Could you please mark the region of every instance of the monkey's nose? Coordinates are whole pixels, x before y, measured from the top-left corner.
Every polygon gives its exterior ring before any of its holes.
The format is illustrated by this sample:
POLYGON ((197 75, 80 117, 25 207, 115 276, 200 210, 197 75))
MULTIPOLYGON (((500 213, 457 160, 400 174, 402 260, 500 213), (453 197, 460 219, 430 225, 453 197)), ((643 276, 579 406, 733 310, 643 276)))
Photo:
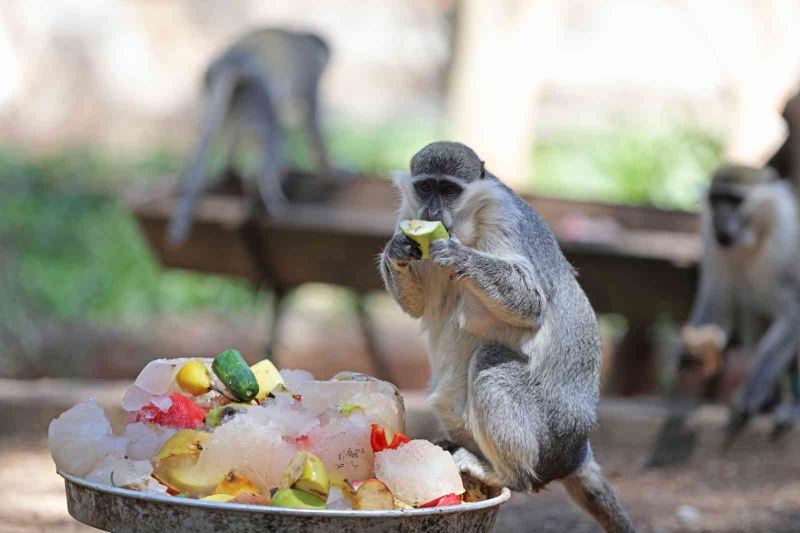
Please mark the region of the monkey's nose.
POLYGON ((732 245, 734 240, 732 236, 728 232, 720 231, 715 232, 715 237, 718 243, 721 247, 726 248, 732 245))

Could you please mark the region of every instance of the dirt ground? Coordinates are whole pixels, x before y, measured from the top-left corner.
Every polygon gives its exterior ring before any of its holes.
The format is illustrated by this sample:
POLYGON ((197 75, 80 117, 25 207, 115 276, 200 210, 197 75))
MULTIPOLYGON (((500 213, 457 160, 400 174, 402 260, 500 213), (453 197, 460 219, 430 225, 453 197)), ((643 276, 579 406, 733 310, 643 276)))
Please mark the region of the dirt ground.
MULTIPOLYGON (((600 428, 593 441, 593 448, 640 532, 712 531, 717 532, 800 532, 800 432, 792 433, 775 445, 768 443, 768 424, 758 420, 736 443, 724 458, 718 454, 724 410, 718 407, 704 407, 689 422, 699 432, 696 452, 690 462, 679 467, 651 470, 642 466, 655 434, 666 412, 662 406, 648 401, 606 400, 602 404, 600 428)), ((0 380, 0 408, 15 415, 0 420, 0 531, 25 533, 92 531, 68 517, 62 481, 55 473, 45 442, 47 422, 56 414, 89 395, 95 395, 105 406, 114 407, 124 390, 122 383, 90 383, 66 380, 51 380, 27 382, 0 380)), ((538 531, 578 533, 599 531, 593 523, 571 505, 561 487, 555 485, 535 495, 515 495, 499 514, 496 532, 538 531)), ((417 436, 435 436, 435 424, 420 393, 411 393, 406 395, 409 414, 408 433, 417 436)), ((120 420, 119 413, 109 409, 113 419, 120 420)))

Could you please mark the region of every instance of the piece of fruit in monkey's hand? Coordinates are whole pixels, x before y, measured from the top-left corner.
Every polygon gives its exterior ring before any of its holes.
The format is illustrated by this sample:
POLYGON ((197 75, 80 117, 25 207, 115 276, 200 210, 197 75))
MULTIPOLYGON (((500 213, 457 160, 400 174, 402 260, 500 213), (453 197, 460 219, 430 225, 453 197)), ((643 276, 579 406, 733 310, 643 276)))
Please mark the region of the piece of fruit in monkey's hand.
POLYGON ((422 259, 430 258, 430 245, 433 240, 439 239, 448 238, 449 234, 443 225, 440 221, 408 220, 404 220, 399 223, 399 228, 404 235, 413 240, 419 245, 422 259))
POLYGON ((690 354, 701 362, 703 375, 707 377, 715 374, 720 371, 722 364, 722 351, 727 341, 727 336, 723 330, 718 326, 713 324, 708 324, 699 327, 689 326, 684 326, 682 333, 682 339, 686 347, 690 354))

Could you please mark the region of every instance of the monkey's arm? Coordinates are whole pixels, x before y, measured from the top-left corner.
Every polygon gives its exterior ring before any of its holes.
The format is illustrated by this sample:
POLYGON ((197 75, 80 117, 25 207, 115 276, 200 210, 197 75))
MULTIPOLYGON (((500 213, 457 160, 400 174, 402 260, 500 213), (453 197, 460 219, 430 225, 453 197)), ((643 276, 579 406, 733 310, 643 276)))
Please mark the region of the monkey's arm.
POLYGON ((432 260, 439 266, 453 268, 453 276, 466 280, 467 285, 494 316, 513 326, 531 328, 539 325, 545 300, 544 290, 529 264, 524 261, 516 261, 495 256, 472 249, 453 239, 439 239, 431 242, 430 251, 432 260))
POLYGON ((722 352, 728 342, 733 327, 734 313, 733 288, 720 269, 715 268, 716 259, 707 256, 701 267, 701 274, 698 290, 689 320, 682 330, 682 339, 688 353, 702 361, 704 375, 710 376, 719 372, 722 364, 722 352))
POLYGON ((387 289, 405 312, 415 318, 419 318, 423 314, 425 305, 425 296, 424 287, 420 278, 411 265, 411 260, 420 258, 421 254, 417 244, 398 233, 390 240, 380 258, 380 267, 382 278, 387 289))

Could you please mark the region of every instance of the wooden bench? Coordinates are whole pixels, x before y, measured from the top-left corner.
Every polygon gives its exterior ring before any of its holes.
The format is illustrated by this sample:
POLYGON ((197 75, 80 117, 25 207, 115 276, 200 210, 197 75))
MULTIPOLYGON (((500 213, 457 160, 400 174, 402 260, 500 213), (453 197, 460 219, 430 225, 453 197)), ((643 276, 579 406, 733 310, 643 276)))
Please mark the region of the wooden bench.
MULTIPOLYGON (((180 246, 171 245, 165 238, 165 229, 175 204, 174 181, 131 195, 127 201, 163 266, 236 276, 271 287, 279 295, 306 282, 330 283, 349 287, 361 293, 383 289, 375 260, 393 231, 398 198, 388 180, 365 176, 352 179, 323 204, 295 204, 286 216, 267 218, 249 198, 230 190, 211 191, 198 201, 190 237, 180 246)), ((656 377, 650 342, 650 327, 663 313, 680 322, 687 317, 695 290, 696 266, 700 251, 696 214, 537 197, 525 197, 555 231, 567 258, 578 269, 580 282, 598 313, 618 313, 628 318, 628 332, 616 352, 610 386, 611 392, 629 394, 652 391, 656 377)), ((361 318, 369 339, 369 317, 363 312, 361 318)))

